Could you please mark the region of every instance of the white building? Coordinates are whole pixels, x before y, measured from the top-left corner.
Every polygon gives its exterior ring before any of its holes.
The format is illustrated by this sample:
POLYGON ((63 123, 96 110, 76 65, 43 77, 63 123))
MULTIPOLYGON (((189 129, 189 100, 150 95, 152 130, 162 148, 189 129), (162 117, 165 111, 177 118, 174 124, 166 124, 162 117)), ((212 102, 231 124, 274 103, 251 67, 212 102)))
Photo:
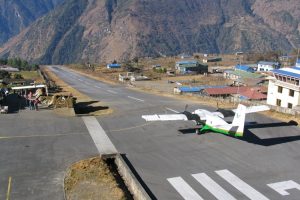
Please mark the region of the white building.
POLYGON ((300 78, 300 67, 293 67, 291 68, 287 68, 277 69, 272 71, 273 73, 274 79, 269 81, 267 103, 271 105, 283 107, 288 108, 293 108, 300 105, 300 84, 299 86, 300 78))
POLYGON ((299 67, 300 69, 300 59, 297 59, 296 63, 296 67, 299 67))
POLYGON ((257 66, 257 71, 270 71, 275 69, 279 69, 280 66, 278 62, 272 62, 260 61, 257 66))

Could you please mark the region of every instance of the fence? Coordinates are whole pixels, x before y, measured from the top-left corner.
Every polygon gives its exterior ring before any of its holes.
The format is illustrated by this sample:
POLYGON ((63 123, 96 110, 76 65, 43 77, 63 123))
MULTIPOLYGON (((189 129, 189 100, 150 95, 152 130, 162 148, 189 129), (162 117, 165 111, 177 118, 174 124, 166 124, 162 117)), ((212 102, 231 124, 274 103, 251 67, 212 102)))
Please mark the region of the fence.
POLYGON ((291 109, 287 108, 280 107, 266 104, 266 102, 260 101, 256 101, 242 100, 238 98, 234 97, 228 98, 218 98, 206 96, 202 96, 198 94, 185 94, 183 95, 189 96, 193 96, 198 98, 204 101, 213 101, 232 104, 237 104, 241 103, 246 105, 251 106, 265 105, 269 106, 271 110, 281 113, 292 115, 298 117, 300 117, 300 110, 291 109))

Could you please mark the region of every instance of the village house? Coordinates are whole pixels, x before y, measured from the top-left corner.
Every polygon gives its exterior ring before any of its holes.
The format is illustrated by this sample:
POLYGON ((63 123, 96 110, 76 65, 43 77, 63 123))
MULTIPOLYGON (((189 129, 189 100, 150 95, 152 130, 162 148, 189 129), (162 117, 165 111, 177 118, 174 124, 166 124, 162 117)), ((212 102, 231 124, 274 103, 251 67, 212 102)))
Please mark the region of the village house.
POLYGON ((239 64, 235 66, 235 70, 240 70, 248 72, 253 73, 255 72, 255 68, 252 67, 248 65, 241 65, 239 64))
POLYGON ((175 67, 178 72, 182 74, 195 73, 208 73, 208 66, 203 64, 200 64, 198 61, 194 60, 183 60, 185 61, 180 61, 176 62, 176 63, 175 67))
POLYGON ((235 70, 225 70, 223 75, 224 77, 224 78, 233 80, 233 84, 236 85, 248 85, 250 82, 259 84, 260 83, 263 81, 264 75, 255 73, 249 72, 242 70, 237 69, 235 70))
POLYGON ((112 64, 107 64, 107 68, 110 69, 114 69, 121 68, 121 65, 116 63, 110 63, 112 64))
POLYGON ((250 100, 250 101, 254 100, 258 101, 267 99, 267 95, 265 94, 266 90, 266 88, 262 87, 226 87, 222 88, 208 88, 203 90, 202 94, 206 96, 215 97, 227 98, 228 97, 235 97, 246 100, 250 100))
POLYGON ((280 68, 280 64, 278 62, 274 62, 260 61, 257 66, 258 67, 257 71, 263 72, 267 72, 275 69, 279 69, 280 68))
POLYGON ((291 68, 284 68, 273 70, 273 79, 269 81, 267 103, 271 105, 287 108, 294 108, 300 105, 300 66, 296 66, 291 68))

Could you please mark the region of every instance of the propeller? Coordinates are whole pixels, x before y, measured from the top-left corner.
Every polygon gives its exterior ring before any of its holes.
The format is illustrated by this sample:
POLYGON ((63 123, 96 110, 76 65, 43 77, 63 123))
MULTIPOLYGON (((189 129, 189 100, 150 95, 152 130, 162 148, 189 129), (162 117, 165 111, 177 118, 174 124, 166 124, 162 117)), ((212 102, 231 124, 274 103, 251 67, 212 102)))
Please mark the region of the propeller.
POLYGON ((188 104, 186 104, 184 111, 187 111, 188 107, 188 104))

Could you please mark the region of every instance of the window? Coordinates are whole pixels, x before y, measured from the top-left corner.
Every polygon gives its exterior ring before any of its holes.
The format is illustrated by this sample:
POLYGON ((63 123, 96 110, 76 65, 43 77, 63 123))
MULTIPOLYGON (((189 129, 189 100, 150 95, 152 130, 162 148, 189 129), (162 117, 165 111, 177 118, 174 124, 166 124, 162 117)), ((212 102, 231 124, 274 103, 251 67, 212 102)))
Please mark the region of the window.
POLYGON ((288 103, 288 108, 292 109, 293 108, 293 104, 292 103, 288 103))
POLYGON ((294 90, 291 90, 290 88, 289 92, 289 96, 294 97, 294 90))
POLYGON ((285 82, 287 81, 287 78, 285 77, 283 77, 282 81, 285 82))
POLYGON ((278 93, 282 93, 283 88, 280 86, 278 86, 278 93))
POLYGON ((281 100, 279 99, 276 100, 276 105, 279 106, 281 106, 281 100))

